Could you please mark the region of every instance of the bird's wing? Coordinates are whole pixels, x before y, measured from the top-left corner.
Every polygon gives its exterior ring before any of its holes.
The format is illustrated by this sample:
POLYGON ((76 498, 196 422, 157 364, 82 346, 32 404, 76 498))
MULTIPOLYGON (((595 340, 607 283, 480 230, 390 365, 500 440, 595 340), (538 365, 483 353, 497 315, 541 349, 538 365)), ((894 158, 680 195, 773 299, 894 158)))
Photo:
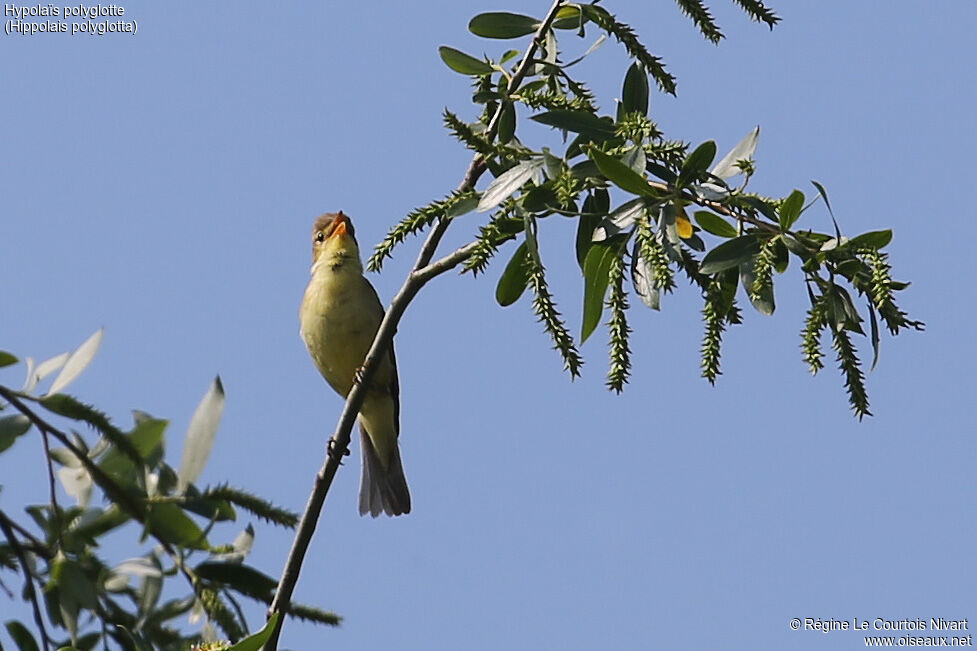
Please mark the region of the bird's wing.
MULTIPOLYGON (((393 342, 392 339, 388 349, 390 367, 389 378, 382 388, 386 389, 392 397, 394 406, 394 420, 399 438, 399 413, 400 409, 399 398, 399 379, 393 342)), ((364 283, 373 297, 377 312, 379 316, 378 321, 378 325, 383 320, 385 313, 379 297, 375 289, 366 277, 362 277, 364 283)))
POLYGON ((389 390, 393 399, 394 407, 394 419, 397 429, 397 434, 399 438, 399 413, 400 409, 399 398, 399 380, 393 343, 392 340, 389 349, 390 360, 392 368, 391 378, 389 384, 389 390))

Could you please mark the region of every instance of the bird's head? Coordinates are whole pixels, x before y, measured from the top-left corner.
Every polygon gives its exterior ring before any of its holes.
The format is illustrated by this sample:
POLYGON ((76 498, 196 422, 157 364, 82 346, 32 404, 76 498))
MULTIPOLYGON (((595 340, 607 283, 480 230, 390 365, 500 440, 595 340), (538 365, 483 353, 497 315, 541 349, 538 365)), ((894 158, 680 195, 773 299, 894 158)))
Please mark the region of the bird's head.
POLYGON ((359 250, 354 234, 354 228, 351 219, 341 211, 337 213, 326 213, 316 219, 313 230, 313 263, 324 263, 330 266, 342 265, 348 260, 354 260, 359 264, 359 250))

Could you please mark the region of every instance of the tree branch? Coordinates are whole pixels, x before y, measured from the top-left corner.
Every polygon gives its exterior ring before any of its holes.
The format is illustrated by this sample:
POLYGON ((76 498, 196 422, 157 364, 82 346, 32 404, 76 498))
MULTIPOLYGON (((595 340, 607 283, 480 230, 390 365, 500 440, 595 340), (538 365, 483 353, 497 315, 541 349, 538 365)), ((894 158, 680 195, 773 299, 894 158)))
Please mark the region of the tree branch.
MULTIPOLYGON (((380 360, 390 345, 402 315, 419 290, 431 279, 457 265, 471 254, 473 243, 434 263, 430 263, 450 222, 442 216, 427 236, 412 270, 390 305, 361 368, 360 377, 350 391, 335 431, 330 440, 324 464, 316 474, 313 488, 301 519, 272 603, 268 612, 268 617, 277 612, 287 612, 300 570, 325 499, 342 458, 348 449, 351 431, 365 395, 365 390, 380 360)), ((530 68, 535 54, 565 0, 555 0, 535 33, 522 61, 507 85, 507 93, 515 92, 530 68)), ((457 189, 459 192, 472 189, 486 168, 482 154, 476 154, 472 159, 457 189)), ((501 103, 488 124, 486 140, 492 143, 497 133, 503 109, 501 103)), ((284 620, 282 616, 265 646, 265 651, 276 651, 284 620)))
POLYGON ((57 532, 58 549, 63 551, 64 545, 61 523, 61 510, 58 504, 56 493, 56 483, 48 436, 47 432, 42 431, 41 435, 48 473, 49 491, 51 502, 52 512, 52 516, 57 532))
POLYGON ((11 522, 4 513, 0 510, 0 528, 9 542, 21 565, 25 578, 25 588, 28 598, 32 605, 34 618, 39 630, 44 651, 49 651, 50 643, 44 623, 33 581, 25 553, 11 528, 11 522))
POLYGON ((475 240, 436 261, 431 263, 424 267, 415 271, 412 275, 419 279, 427 280, 452 269, 469 258, 478 247, 480 242, 475 240))
POLYGON ((22 545, 37 555, 49 560, 56 555, 48 547, 26 529, 15 521, 7 519, 9 525, 14 530, 24 539, 31 544, 28 546, 22 545))

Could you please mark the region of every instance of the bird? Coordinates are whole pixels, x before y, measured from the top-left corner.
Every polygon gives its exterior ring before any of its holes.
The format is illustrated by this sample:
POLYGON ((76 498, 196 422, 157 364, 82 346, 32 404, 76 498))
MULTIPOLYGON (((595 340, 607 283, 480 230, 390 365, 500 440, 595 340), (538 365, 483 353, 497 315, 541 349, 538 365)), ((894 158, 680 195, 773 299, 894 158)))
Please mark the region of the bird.
MULTIPOLYGON (((384 316, 384 310, 376 291, 364 274, 352 221, 341 211, 318 216, 313 225, 313 261, 309 281, 300 308, 300 334, 317 369, 331 388, 345 399, 355 382, 384 316)), ((411 497, 404 473, 399 446, 399 381, 393 343, 379 361, 358 414, 362 457, 359 514, 377 517, 381 512, 391 516, 406 514, 411 511, 411 497)))

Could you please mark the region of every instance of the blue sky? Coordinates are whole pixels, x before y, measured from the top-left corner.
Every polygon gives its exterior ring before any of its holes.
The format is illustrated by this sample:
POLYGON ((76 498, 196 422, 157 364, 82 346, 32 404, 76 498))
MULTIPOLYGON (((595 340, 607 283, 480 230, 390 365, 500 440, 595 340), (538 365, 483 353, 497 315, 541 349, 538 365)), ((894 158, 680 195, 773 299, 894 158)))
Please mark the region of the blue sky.
MULTIPOLYGON (((798 333, 807 301, 796 267, 777 281, 778 312, 766 318, 753 311, 726 336, 722 376, 714 389, 698 376, 699 321, 697 292, 682 284, 658 312, 633 310, 634 380, 620 398, 604 390, 606 332, 601 328, 584 346, 584 378, 571 383, 524 299, 504 310, 493 301, 500 264, 482 278, 446 276, 427 286, 403 320, 396 341, 402 385, 402 449, 415 510, 408 518, 372 520, 357 516, 358 455, 340 471, 295 594, 346 617, 336 631, 289 623, 282 645, 295 649, 457 648, 796 649, 860 648, 860 634, 790 631, 790 618, 975 618, 975 432, 969 364, 975 359, 972 243, 977 235, 967 188, 975 173, 973 2, 918 3, 772 2, 785 21, 771 33, 722 0, 712 4, 728 38, 718 48, 703 41, 672 3, 605 2, 607 8, 631 24, 678 78, 678 98, 652 96, 652 115, 672 139, 716 140, 722 153, 759 123, 756 191, 781 196, 820 180, 847 235, 892 226, 895 277, 913 282, 900 301, 928 330, 884 339, 881 360, 867 382, 875 416, 860 423, 850 415, 834 365, 812 379, 800 359, 798 333)), ((102 325, 106 333, 99 356, 71 391, 127 424, 132 407, 171 419, 167 457, 177 465, 186 424, 213 376, 220 372, 229 397, 216 446, 201 483, 233 482, 300 511, 342 405, 310 363, 298 335, 297 312, 310 263, 309 228, 316 214, 342 209, 354 218, 361 247, 368 250, 404 213, 454 189, 470 156, 439 125, 443 106, 470 119, 469 81, 440 64, 437 45, 499 55, 507 44, 477 40, 465 25, 479 11, 505 9, 543 15, 547 3, 205 3, 178 0, 127 6, 140 28, 136 36, 0 36, 0 123, 6 160, 0 179, 0 256, 3 284, 0 348, 42 359, 72 348, 102 325)), ((547 220, 541 246, 559 307, 577 333, 582 292, 569 223, 547 220)), ((3 509, 41 500, 46 488, 39 443, 27 438, 0 458, 3 509)), ((619 47, 608 42, 579 68, 610 114, 627 66, 619 47)), ((251 563, 277 576, 291 533, 259 526, 251 563)), ((415 258, 418 240, 410 240, 372 281, 387 302, 415 258)), ((475 214, 459 220, 445 246, 463 244, 478 227, 475 214)), ((523 141, 549 143, 553 135, 526 122, 523 141)), ((137 531, 105 555, 131 556, 137 531)), ((811 227, 829 228, 826 211, 805 213, 811 227)), ((19 387, 21 369, 0 371, 1 382, 19 387)), ((4 601, 1 609, 27 620, 27 610, 4 601)))

